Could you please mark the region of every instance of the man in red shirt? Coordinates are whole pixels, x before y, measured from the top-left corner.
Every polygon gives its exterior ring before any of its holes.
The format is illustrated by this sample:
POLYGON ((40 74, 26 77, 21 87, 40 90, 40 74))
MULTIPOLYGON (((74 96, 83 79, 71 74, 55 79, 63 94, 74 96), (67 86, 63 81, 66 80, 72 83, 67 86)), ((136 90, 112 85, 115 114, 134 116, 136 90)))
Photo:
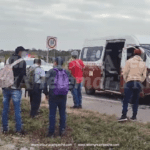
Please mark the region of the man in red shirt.
POLYGON ((74 51, 71 53, 73 60, 74 58, 74 60, 70 62, 68 67, 71 72, 72 76, 76 79, 76 83, 74 89, 72 91, 73 98, 74 102, 74 106, 71 108, 82 108, 82 98, 81 89, 82 91, 81 83, 83 79, 83 71, 84 65, 82 60, 76 58, 78 58, 78 51, 74 51))

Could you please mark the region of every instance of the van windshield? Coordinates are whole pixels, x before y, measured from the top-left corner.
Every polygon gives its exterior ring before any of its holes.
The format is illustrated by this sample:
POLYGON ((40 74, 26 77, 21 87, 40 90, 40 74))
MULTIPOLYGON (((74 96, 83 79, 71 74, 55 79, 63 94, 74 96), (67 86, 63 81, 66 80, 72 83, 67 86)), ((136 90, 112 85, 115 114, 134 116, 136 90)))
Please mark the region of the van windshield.
POLYGON ((81 59, 84 61, 98 61, 101 57, 103 49, 102 45, 101 47, 84 47, 82 50, 81 55, 81 59))

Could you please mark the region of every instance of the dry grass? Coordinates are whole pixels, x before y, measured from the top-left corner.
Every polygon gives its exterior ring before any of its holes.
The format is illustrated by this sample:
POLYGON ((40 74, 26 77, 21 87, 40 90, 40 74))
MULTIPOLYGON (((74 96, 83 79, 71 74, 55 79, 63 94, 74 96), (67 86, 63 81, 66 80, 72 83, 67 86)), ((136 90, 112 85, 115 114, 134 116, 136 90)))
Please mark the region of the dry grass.
MULTIPOLYGON (((10 142, 15 144, 19 148, 24 146, 29 148, 32 144, 58 144, 62 143, 67 144, 72 144, 72 147, 35 147, 35 149, 47 150, 52 149, 61 150, 59 149, 66 150, 81 150, 86 149, 84 150, 101 149, 99 150, 107 149, 107 150, 111 147, 79 147, 78 144, 119 144, 119 147, 114 147, 113 150, 150 150, 150 124, 145 124, 136 122, 132 122, 118 123, 114 115, 110 116, 105 114, 99 114, 98 112, 94 112, 80 109, 71 109, 67 106, 67 123, 66 134, 62 139, 58 135, 58 131, 59 117, 57 113, 56 131, 56 135, 54 139, 46 138, 47 129, 48 129, 49 120, 48 116, 49 114, 48 105, 47 101, 41 103, 41 109, 42 113, 37 117, 39 118, 33 119, 29 118, 29 112, 30 110, 29 101, 23 99, 22 108, 22 116, 24 124, 25 129, 27 133, 25 137, 18 136, 14 133, 14 129, 15 125, 13 114, 13 108, 10 112, 9 127, 10 125, 10 133, 6 136, 0 134, 0 138, 4 140, 9 143, 10 142)), ((2 110, 2 103, 0 103, 0 110, 2 110)), ((0 97, 0 100, 2 100, 2 97, 0 97)))

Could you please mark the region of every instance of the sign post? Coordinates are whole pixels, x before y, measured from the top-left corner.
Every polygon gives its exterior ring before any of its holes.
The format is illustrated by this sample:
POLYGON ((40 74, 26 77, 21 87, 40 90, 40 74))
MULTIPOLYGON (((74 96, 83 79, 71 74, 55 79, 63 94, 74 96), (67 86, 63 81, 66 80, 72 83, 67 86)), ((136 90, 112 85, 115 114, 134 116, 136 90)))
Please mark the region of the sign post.
MULTIPOLYGON (((57 47, 57 37, 49 36, 47 36, 47 39, 46 46, 48 50, 47 51, 47 64, 48 62, 48 58, 49 52, 48 54, 49 50, 56 49, 57 47)), ((54 56, 55 58, 55 53, 54 56)), ((54 50, 54 52, 55 52, 55 51, 54 50)))

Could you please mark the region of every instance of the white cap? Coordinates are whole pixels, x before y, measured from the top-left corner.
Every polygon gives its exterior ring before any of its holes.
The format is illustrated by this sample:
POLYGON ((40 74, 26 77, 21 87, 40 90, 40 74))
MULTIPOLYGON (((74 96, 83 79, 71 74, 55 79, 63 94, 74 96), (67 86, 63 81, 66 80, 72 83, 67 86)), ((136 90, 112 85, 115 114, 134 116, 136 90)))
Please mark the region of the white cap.
POLYGON ((71 51, 71 56, 78 56, 78 51, 73 51, 72 53, 71 51))

